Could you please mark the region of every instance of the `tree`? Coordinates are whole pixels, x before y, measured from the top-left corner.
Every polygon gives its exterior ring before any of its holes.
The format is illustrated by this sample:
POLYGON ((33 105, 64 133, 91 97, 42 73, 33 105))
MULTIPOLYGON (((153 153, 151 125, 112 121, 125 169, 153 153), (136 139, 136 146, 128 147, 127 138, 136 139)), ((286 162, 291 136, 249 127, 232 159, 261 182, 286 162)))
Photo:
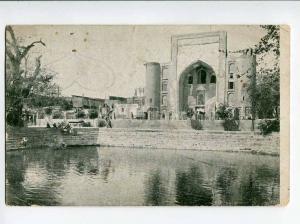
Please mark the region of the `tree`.
POLYGON ((92 110, 89 110, 89 118, 92 119, 98 118, 98 111, 94 109, 90 109, 92 110))
POLYGON ((63 98, 61 98, 61 100, 60 104, 63 110, 71 110, 73 108, 73 104, 72 101, 69 101, 63 98))
POLYGON ((34 67, 31 71, 28 68, 28 60, 30 56, 30 51, 37 45, 41 45, 45 47, 46 45, 42 40, 34 41, 27 45, 22 45, 22 41, 16 38, 13 28, 10 26, 6 26, 6 47, 5 51, 6 55, 6 71, 5 75, 6 79, 6 118, 7 124, 15 126, 24 126, 22 116, 24 104, 35 94, 40 94, 44 93, 48 90, 52 89, 54 84, 51 83, 54 75, 53 72, 46 70, 41 67, 41 55, 35 58, 35 62, 34 67))
POLYGON ((259 118, 279 118, 279 113, 278 109, 280 105, 280 66, 279 62, 280 54, 280 26, 270 25, 266 25, 262 26, 268 33, 263 37, 259 43, 256 48, 256 54, 260 57, 258 63, 264 67, 259 67, 258 74, 260 78, 257 85, 258 101, 257 110, 259 118), (268 64, 270 66, 265 66, 268 64))
POLYGON ((85 118, 86 116, 85 112, 83 110, 79 110, 76 114, 76 117, 79 118, 85 118))
POLYGON ((252 111, 252 115, 253 119, 257 117, 261 119, 266 118, 279 118, 279 113, 278 109, 280 104, 280 69, 279 65, 280 51, 280 26, 272 25, 263 25, 262 28, 266 31, 266 35, 262 37, 258 44, 255 46, 254 53, 257 59, 257 67, 256 80, 251 82, 248 89, 249 94, 253 110, 252 111))
POLYGON ((222 125, 223 125, 225 131, 238 131, 239 129, 239 118, 235 117, 237 116, 230 106, 226 105, 220 104, 217 109, 216 111, 217 117, 223 121, 222 125))

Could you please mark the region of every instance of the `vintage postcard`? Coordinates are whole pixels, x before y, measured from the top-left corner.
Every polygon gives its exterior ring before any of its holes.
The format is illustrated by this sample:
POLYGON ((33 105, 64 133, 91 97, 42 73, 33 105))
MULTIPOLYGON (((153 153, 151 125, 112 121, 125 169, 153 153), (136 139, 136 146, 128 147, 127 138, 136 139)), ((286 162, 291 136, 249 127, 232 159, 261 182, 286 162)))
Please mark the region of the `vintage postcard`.
POLYGON ((6 176, 5 189, 7 205, 75 206, 269 206, 286 205, 289 200, 289 96, 290 28, 284 25, 82 25, 7 25, 5 31, 5 78, 6 176))

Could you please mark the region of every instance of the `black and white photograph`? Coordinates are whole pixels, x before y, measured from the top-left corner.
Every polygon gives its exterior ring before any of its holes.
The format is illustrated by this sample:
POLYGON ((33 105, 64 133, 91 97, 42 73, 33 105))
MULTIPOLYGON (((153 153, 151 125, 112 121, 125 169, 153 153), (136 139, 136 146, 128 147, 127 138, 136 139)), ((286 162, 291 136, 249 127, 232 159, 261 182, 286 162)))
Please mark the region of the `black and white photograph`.
POLYGON ((7 206, 274 206, 287 205, 289 197, 288 169, 288 160, 282 160, 283 156, 288 157, 289 150, 282 137, 286 118, 281 112, 285 105, 281 104, 281 81, 289 79, 289 73, 281 69, 282 62, 289 64, 289 59, 281 54, 289 49, 290 26, 269 24, 259 25, 91 25, 7 25, 5 29, 5 202, 7 206))

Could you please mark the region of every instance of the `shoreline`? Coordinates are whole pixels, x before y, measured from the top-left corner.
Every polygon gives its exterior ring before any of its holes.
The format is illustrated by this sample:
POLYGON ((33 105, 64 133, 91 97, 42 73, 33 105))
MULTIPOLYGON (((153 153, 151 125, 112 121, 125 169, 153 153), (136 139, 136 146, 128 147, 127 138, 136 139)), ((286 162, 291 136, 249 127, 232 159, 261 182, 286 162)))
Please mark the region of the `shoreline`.
POLYGON ((74 132, 70 134, 62 133, 59 129, 39 128, 23 128, 19 129, 13 128, 7 130, 6 142, 5 147, 6 151, 14 151, 27 148, 43 148, 45 147, 56 148, 88 146, 98 146, 136 148, 163 149, 191 150, 200 151, 242 152, 257 154, 274 155, 279 156, 280 152, 279 148, 280 142, 280 137, 278 132, 267 136, 261 136, 258 132, 240 131, 229 132, 225 131, 182 130, 150 129, 134 129, 114 128, 110 129, 104 128, 74 128, 74 132))
POLYGON ((239 150, 228 150, 208 149, 189 149, 169 148, 156 148, 150 147, 144 146, 146 147, 130 146, 109 145, 104 145, 97 144, 93 145, 70 145, 63 149, 57 149, 46 146, 42 147, 32 147, 20 148, 12 149, 5 152, 12 152, 28 150, 35 149, 33 150, 46 149, 52 149, 57 151, 64 150, 68 150, 73 148, 86 147, 97 147, 120 148, 122 147, 128 149, 139 149, 160 150, 178 150, 185 151, 183 150, 194 151, 202 152, 231 153, 245 153, 249 154, 258 155, 274 156, 278 157, 281 155, 278 153, 267 153, 262 151, 258 151, 249 149, 239 150))

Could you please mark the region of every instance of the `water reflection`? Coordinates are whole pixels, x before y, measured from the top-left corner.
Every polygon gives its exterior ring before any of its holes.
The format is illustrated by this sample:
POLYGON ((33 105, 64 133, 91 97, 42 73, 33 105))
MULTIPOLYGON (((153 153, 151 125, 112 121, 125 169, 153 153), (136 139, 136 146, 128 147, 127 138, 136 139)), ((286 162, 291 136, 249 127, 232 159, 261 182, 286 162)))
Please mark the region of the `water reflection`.
POLYGON ((279 186, 274 183, 279 183, 279 170, 271 170, 264 165, 257 167, 250 171, 250 173, 244 176, 241 181, 240 190, 240 201, 239 205, 255 206, 262 205, 274 205, 279 199, 279 186))
MULTIPOLYGON (((28 162, 31 158, 23 153, 19 154, 14 154, 6 158, 6 203, 14 205, 58 205, 56 198, 55 192, 51 190, 53 186, 53 182, 47 182, 43 184, 39 185, 30 185, 26 184, 28 180, 28 175, 25 171, 31 168, 28 162)), ((32 179, 38 178, 36 172, 31 174, 32 179)))
POLYGON ((112 163, 110 159, 106 159, 108 160, 103 161, 101 168, 102 168, 101 171, 101 175, 102 179, 106 182, 108 181, 108 178, 112 168, 111 163, 112 163))
POLYGON ((112 148, 84 147, 56 151, 51 149, 32 150, 11 152, 6 153, 6 202, 10 205, 155 205, 274 205, 279 203, 279 157, 232 153, 208 152, 199 152, 184 150, 159 150, 112 148))
POLYGON ((48 149, 50 150, 38 150, 15 152, 7 153, 6 168, 6 178, 7 182, 6 191, 6 199, 8 204, 19 205, 59 205, 60 203, 61 192, 58 190, 61 186, 64 178, 72 169, 71 165, 73 161, 80 160, 79 164, 81 164, 81 172, 84 173, 84 170, 91 166, 91 161, 98 156, 96 148, 87 148, 85 153, 80 150, 65 150, 59 151, 48 149))
POLYGON ((162 177, 162 176, 159 170, 155 170, 155 171, 150 173, 148 181, 145 183, 146 189, 145 205, 166 205, 166 188, 163 182, 162 177))
POLYGON ((221 196, 221 204, 224 205, 233 205, 235 200, 234 199, 235 187, 234 185, 238 176, 237 169, 233 167, 227 167, 220 169, 219 173, 217 176, 217 181, 216 179, 217 185, 217 189, 218 189, 221 196))
POLYGON ((176 174, 176 204, 181 205, 212 205, 212 192, 211 190, 204 181, 203 176, 199 167, 192 166, 186 171, 177 171, 176 174))

